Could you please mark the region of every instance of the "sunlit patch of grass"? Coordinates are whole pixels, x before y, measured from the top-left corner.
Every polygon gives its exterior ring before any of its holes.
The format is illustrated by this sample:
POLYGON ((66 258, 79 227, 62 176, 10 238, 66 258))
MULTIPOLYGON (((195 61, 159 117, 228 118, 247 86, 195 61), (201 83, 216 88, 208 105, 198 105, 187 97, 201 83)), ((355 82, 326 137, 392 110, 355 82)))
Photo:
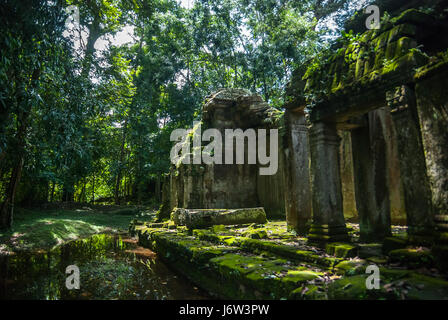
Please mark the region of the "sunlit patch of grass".
POLYGON ((96 233, 105 232, 109 232, 126 231, 133 216, 110 212, 101 212, 93 210, 27 210, 21 209, 16 212, 12 231, 0 233, 0 244, 7 245, 1 251, 14 250, 12 251, 45 248, 50 248, 74 239, 83 238, 96 233))
POLYGON ((87 236, 103 231, 105 227, 93 225, 79 220, 59 219, 43 219, 43 220, 39 220, 27 226, 25 230, 13 233, 10 239, 10 242, 13 247, 23 249, 31 249, 35 247, 53 247, 64 242, 87 236))

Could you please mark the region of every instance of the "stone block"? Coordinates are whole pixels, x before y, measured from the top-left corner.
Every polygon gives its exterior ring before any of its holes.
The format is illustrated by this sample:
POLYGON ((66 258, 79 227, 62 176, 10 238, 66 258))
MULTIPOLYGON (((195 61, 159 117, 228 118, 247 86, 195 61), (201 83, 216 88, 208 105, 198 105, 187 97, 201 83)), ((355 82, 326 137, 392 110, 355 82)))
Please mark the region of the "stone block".
POLYGON ((193 209, 175 208, 171 214, 171 219, 178 225, 186 226, 188 229, 209 227, 215 225, 232 225, 252 223, 263 223, 267 222, 264 208, 259 208, 226 209, 193 209))

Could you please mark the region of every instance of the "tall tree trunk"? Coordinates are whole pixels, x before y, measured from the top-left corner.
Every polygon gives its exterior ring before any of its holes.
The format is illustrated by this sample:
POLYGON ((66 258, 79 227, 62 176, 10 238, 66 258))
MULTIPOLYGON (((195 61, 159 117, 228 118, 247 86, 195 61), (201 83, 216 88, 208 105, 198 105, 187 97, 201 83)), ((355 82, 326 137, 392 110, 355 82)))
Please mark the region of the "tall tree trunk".
POLYGON ((4 158, 5 158, 6 154, 7 153, 3 151, 1 152, 0 153, 0 164, 4 158))
MULTIPOLYGON (((18 113, 18 123, 19 125, 15 139, 17 143, 15 150, 10 150, 17 160, 11 174, 10 181, 6 191, 4 200, 0 206, 0 229, 9 229, 12 227, 14 208, 14 203, 17 187, 20 181, 23 166, 25 157, 25 139, 28 126, 28 120, 31 110, 31 105, 25 105, 27 108, 18 113)), ((40 76, 40 69, 34 69, 31 78, 31 87, 36 88, 36 82, 40 76)), ((18 103, 19 107, 23 101, 19 101, 18 103)))
POLYGON ((93 63, 95 50, 94 46, 96 42, 104 33, 100 25, 100 18, 99 13, 97 8, 93 14, 93 19, 92 23, 87 26, 89 33, 87 40, 85 53, 85 57, 83 62, 82 73, 83 77, 88 77, 93 63))
POLYGON ((157 203, 160 203, 161 201, 161 174, 159 173, 157 174, 156 183, 156 199, 157 203))
POLYGON ((83 178, 82 184, 82 188, 80 194, 78 198, 78 202, 81 203, 82 203, 85 197, 86 184, 86 180, 84 179, 83 178))
POLYGON ((73 184, 65 183, 63 187, 62 196, 62 201, 67 202, 74 202, 74 188, 73 184))
POLYGON ((143 193, 142 187, 141 176, 143 175, 139 174, 143 171, 141 163, 142 163, 140 156, 138 159, 137 168, 137 173, 135 182, 136 186, 137 200, 137 202, 140 206, 141 202, 143 193))
POLYGON ((53 181, 50 193, 50 203, 52 203, 54 198, 54 194, 55 188, 56 183, 53 181))
POLYGON ((17 187, 20 181, 21 174, 23 166, 24 160, 23 154, 18 161, 11 174, 10 181, 8 187, 6 191, 6 196, 3 202, 0 207, 0 229, 9 229, 12 227, 14 208, 14 201, 17 187))
POLYGON ((122 166, 125 154, 125 148, 127 125, 127 118, 124 123, 122 137, 119 159, 118 169, 115 188, 114 196, 115 204, 118 205, 119 203, 119 192, 121 183, 122 175, 122 166))
POLYGON ((93 174, 92 189, 92 199, 91 201, 93 205, 95 201, 95 174, 93 174))
POLYGON ((135 189, 133 183, 134 183, 132 178, 132 174, 130 174, 129 178, 128 189, 127 194, 128 192, 128 199, 131 198, 133 198, 134 194, 131 192, 135 189))
POLYGON ((124 177, 124 185, 123 192, 124 198, 124 202, 127 203, 127 177, 125 172, 124 177))

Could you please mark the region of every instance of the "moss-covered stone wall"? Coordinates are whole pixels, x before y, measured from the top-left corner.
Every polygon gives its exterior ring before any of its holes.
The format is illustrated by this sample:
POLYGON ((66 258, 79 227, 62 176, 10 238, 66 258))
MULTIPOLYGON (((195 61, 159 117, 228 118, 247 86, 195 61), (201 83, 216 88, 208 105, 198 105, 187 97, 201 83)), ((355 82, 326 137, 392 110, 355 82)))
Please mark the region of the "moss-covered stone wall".
MULTIPOLYGON (((287 91, 285 108, 292 110, 307 109, 311 128, 320 126, 328 130, 351 130, 353 154, 358 166, 354 173, 356 202, 358 214, 362 216, 361 231, 375 230, 371 235, 380 235, 382 230, 387 230, 392 215, 395 222, 407 222, 408 232, 414 236, 425 236, 434 233, 434 218, 438 229, 447 230, 445 208, 448 202, 441 188, 448 173, 445 159, 448 153, 439 146, 447 144, 445 134, 440 128, 447 126, 446 109, 447 98, 443 86, 447 79, 446 66, 448 59, 448 38, 443 36, 448 30, 448 12, 446 3, 438 2, 439 10, 412 8, 401 12, 395 11, 396 17, 384 16, 379 30, 368 30, 360 34, 346 33, 328 50, 296 70, 287 91), (360 144, 353 142, 363 130, 367 130, 360 144), (381 115, 375 126, 372 120, 380 109, 381 115), (376 203, 361 210, 366 203, 376 203), (433 219, 433 205, 436 211, 433 219), (381 139, 373 138, 382 135, 381 139), (376 216, 380 210, 382 215, 376 216)), ((313 204, 313 221, 317 220, 316 211, 325 202, 320 195, 327 186, 337 200, 341 193, 348 201, 352 193, 349 189, 351 177, 344 152, 340 152, 342 183, 342 191, 338 183, 327 185, 328 177, 322 177, 318 188, 312 188, 313 197, 320 200, 313 204)), ((336 160, 325 157, 333 146, 327 138, 319 152, 311 155, 311 166, 319 169, 311 174, 313 180, 319 179, 322 168, 336 167, 336 160)), ((351 211, 346 200, 343 210, 351 211)), ((310 146, 315 143, 316 137, 311 137, 310 146)), ((335 217, 334 211, 328 219, 335 217)))
MULTIPOLYGON (((406 240, 393 236, 383 244, 365 245, 349 243, 330 243, 321 248, 312 246, 304 239, 287 231, 285 222, 269 222, 265 224, 251 224, 227 226, 217 225, 209 228, 195 229, 188 232, 186 228, 166 223, 140 223, 136 222, 131 225, 131 232, 138 236, 139 244, 157 252, 157 257, 169 263, 171 267, 183 274, 200 287, 216 297, 227 299, 414 299, 443 299, 448 293, 448 284, 441 275, 422 271, 422 265, 428 267, 433 265, 434 259, 430 251, 422 248, 409 247, 406 240), (369 290, 366 286, 366 280, 369 275, 366 271, 366 267, 373 263, 378 266, 381 274, 381 287, 377 290, 369 290)), ((356 237, 356 231, 351 228, 351 234, 356 237)))
POLYGON ((377 108, 385 99, 385 91, 398 85, 413 82, 417 69, 428 64, 438 52, 446 50, 445 40, 438 41, 435 35, 448 30, 447 18, 434 14, 430 14, 414 9, 409 9, 397 17, 383 22, 380 30, 369 30, 361 34, 356 35, 348 33, 345 37, 341 37, 328 51, 317 57, 308 64, 299 68, 293 77, 287 92, 286 104, 306 105, 310 110, 310 121, 327 120, 342 122, 377 108))

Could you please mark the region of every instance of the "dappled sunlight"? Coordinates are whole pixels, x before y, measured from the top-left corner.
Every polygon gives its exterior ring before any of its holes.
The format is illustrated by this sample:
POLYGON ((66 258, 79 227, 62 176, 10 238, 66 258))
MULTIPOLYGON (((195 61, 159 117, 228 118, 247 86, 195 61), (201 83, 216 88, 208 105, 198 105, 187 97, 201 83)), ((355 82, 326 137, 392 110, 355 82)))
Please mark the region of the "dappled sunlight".
MULTIPOLYGON (((104 232, 116 232, 126 230, 132 216, 119 214, 125 209, 118 210, 114 209, 118 213, 106 214, 94 210, 78 211, 73 210, 43 211, 28 213, 25 220, 20 219, 20 224, 16 225, 14 233, 4 234, 2 236, 5 248, 9 248, 15 250, 26 250, 45 247, 50 248, 64 243, 68 241, 74 240, 88 236, 92 234, 104 232)), ((136 212, 132 210, 128 212, 136 212)))

